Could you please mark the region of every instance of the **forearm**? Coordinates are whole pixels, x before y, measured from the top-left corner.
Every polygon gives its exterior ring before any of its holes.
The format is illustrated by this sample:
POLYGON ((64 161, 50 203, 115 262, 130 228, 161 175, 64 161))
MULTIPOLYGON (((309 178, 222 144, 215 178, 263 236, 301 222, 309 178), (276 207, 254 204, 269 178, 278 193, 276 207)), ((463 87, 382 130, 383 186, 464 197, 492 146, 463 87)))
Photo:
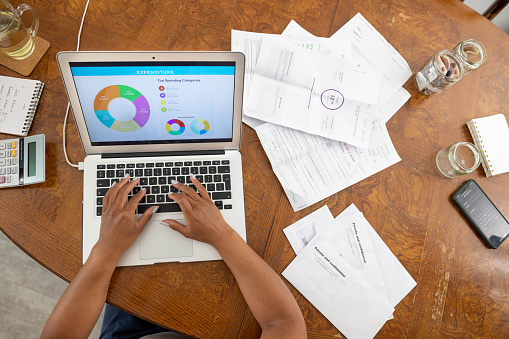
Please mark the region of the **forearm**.
POLYGON ((40 338, 87 338, 92 330, 103 308, 106 298, 110 281, 118 260, 102 250, 95 247, 87 261, 67 288, 55 307, 46 324, 40 338))
POLYGON ((275 271, 259 256, 234 232, 228 236, 215 247, 234 275, 246 301, 252 312, 262 328, 264 333, 279 327, 280 333, 292 334, 294 338, 302 337, 306 337, 306 330, 304 321, 300 310, 293 296, 275 271))

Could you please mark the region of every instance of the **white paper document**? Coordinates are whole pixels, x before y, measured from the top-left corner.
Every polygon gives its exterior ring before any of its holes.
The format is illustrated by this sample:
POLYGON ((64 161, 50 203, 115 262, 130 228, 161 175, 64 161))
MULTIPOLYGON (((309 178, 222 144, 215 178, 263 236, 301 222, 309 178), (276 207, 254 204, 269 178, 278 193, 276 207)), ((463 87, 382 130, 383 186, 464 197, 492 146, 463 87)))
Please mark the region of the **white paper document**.
POLYGON ((411 76, 412 72, 408 64, 405 60, 369 22, 359 13, 331 36, 331 39, 339 38, 349 40, 352 44, 352 57, 357 61, 373 67, 382 75, 382 79, 378 104, 380 106, 392 96, 411 76))
POLYGON ((317 235, 299 254, 281 274, 328 319, 346 338, 373 338, 380 329, 393 313, 394 308, 334 250, 327 240, 317 235))
POLYGON ((365 220, 360 212, 353 215, 335 219, 332 223, 320 224, 316 225, 317 233, 321 235, 332 243, 334 248, 350 265, 355 270, 384 298, 388 300, 388 297, 375 251, 370 236, 368 228, 370 227, 369 223, 365 220))
MULTIPOLYGON (((416 282, 384 242, 378 234, 368 222, 369 227, 368 228, 373 246, 374 248, 388 297, 389 303, 394 307, 416 286, 416 282)), ((337 220, 352 215, 358 215, 360 212, 354 204, 352 204, 335 218, 337 220)), ((367 221, 363 215, 363 219, 367 221)))
POLYGON ((316 234, 316 225, 327 224, 335 219, 326 205, 282 230, 284 232, 292 247, 296 254, 297 254, 313 239, 316 234))
POLYGON ((298 211, 315 203, 380 171, 396 163, 401 160, 396 151, 391 141, 385 125, 375 122, 372 126, 372 135, 369 149, 365 150, 345 143, 332 140, 284 127, 271 124, 265 124, 255 128, 258 136, 276 174, 294 210, 298 211))
POLYGON ((381 78, 368 67, 361 66, 353 62, 322 54, 317 54, 282 41, 275 44, 268 40, 263 42, 251 84, 244 113, 251 117, 344 142, 367 149, 369 143, 371 126, 375 112, 381 78))

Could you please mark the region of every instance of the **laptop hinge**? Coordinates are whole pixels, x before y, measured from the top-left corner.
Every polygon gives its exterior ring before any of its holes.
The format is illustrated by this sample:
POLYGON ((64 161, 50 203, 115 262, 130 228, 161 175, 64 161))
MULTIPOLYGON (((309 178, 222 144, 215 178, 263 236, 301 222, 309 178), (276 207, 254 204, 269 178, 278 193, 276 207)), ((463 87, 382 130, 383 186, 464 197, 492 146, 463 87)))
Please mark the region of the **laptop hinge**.
POLYGON ((102 154, 101 158, 105 159, 112 158, 124 158, 155 157, 180 156, 188 156, 211 155, 224 155, 226 151, 222 150, 202 150, 198 151, 184 151, 162 152, 149 152, 127 153, 114 153, 102 154))

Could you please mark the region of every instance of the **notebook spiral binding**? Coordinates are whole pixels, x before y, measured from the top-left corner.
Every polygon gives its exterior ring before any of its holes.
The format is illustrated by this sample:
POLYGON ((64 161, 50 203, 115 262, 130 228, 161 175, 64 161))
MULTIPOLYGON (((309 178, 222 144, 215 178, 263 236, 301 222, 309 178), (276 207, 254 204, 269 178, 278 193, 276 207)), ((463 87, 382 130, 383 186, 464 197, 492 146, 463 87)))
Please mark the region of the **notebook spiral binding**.
POLYGON ((488 155, 486 150, 483 145, 482 140, 475 121, 471 121, 466 123, 469 130, 474 141, 475 146, 476 146, 480 153, 481 157, 481 164, 484 170, 487 177, 494 175, 491 167, 492 167, 489 163, 488 155))
POLYGON ((42 92, 44 85, 42 82, 37 84, 33 95, 31 99, 30 104, 28 109, 28 113, 24 123, 23 132, 24 133, 28 133, 35 115, 36 111, 42 92))

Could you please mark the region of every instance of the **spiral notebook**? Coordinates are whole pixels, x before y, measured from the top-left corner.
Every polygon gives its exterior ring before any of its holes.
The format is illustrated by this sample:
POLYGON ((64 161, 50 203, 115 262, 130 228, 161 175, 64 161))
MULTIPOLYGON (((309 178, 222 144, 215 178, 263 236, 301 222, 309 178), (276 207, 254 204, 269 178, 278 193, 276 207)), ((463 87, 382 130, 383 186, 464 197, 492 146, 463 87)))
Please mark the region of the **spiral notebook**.
POLYGON ((509 129, 506 118, 503 114, 496 114, 496 115, 475 119, 466 123, 469 129, 475 144, 481 153, 481 162, 487 177, 509 172, 509 129))
POLYGON ((36 80, 15 78, 4 76, 0 76, 0 133, 12 134, 22 136, 26 136, 31 126, 33 118, 37 108, 44 85, 44 83, 36 80))

